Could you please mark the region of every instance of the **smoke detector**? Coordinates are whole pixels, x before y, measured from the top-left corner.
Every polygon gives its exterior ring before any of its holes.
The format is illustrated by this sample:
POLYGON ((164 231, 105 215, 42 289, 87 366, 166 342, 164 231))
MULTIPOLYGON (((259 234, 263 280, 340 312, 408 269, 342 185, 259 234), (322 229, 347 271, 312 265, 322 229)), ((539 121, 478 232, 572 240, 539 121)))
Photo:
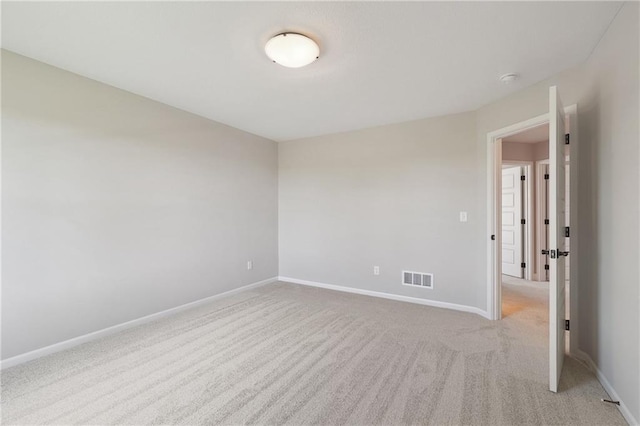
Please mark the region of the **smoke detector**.
POLYGON ((499 77, 500 81, 504 83, 505 84, 509 84, 513 82, 519 78, 519 74, 517 73, 508 73, 499 77))

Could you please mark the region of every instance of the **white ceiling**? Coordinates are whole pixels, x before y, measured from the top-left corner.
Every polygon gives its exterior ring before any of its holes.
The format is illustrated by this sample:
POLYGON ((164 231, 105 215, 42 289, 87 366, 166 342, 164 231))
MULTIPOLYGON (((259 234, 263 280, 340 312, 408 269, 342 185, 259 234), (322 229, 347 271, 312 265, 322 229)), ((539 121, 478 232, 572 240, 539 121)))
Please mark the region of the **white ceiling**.
POLYGON ((504 143, 505 142, 530 143, 535 143, 547 141, 549 140, 549 124, 544 124, 513 135, 507 137, 502 139, 504 143))
POLYGON ((287 140, 472 110, 586 60, 622 4, 618 2, 401 2, 2 2, 2 46, 9 50, 203 116, 275 140, 287 140), (285 30, 305 33, 320 42, 321 58, 304 69, 286 69, 269 61, 262 48, 270 36, 285 30), (499 83, 498 75, 516 71, 523 77, 513 85, 499 83))

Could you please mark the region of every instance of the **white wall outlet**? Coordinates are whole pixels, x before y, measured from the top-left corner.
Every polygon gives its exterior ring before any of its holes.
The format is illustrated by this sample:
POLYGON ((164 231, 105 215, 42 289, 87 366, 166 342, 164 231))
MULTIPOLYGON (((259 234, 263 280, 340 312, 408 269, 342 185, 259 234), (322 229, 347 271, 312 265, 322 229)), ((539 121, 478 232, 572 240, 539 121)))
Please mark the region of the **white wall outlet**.
POLYGON ((378 275, 380 274, 380 270, 379 266, 374 266, 373 269, 373 273, 374 275, 378 275))
POLYGON ((460 222, 467 222, 468 216, 467 217, 467 212, 463 211, 462 210, 459 214, 459 218, 460 222))
POLYGON ((252 270, 253 266, 253 262, 250 260, 248 261, 247 262, 247 270, 252 270))

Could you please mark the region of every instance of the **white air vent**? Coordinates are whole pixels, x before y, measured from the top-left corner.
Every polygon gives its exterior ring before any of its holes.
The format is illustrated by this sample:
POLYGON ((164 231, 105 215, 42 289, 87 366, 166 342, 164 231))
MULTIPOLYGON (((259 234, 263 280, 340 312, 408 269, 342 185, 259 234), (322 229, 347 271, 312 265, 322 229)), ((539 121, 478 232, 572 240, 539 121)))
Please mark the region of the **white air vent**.
POLYGON ((433 274, 427 273, 416 272, 408 271, 403 271, 402 276, 402 284, 407 285, 426 288, 433 288, 433 274))

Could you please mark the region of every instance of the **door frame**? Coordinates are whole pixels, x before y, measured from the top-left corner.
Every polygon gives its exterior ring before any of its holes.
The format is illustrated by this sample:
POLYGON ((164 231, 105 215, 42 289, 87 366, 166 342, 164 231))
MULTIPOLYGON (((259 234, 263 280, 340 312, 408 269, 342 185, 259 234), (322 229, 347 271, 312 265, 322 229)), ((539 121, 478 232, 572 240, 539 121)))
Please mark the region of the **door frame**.
MULTIPOLYGON (((493 320, 500 320, 502 316, 501 273, 501 233, 496 231, 501 229, 501 208, 502 142, 502 138, 545 124, 549 122, 549 112, 487 133, 487 264, 487 309, 488 317, 493 320)), ((577 214, 578 206, 577 200, 578 188, 578 132, 577 103, 564 108, 570 130, 570 144, 571 148, 570 163, 570 217, 571 237, 570 302, 571 333, 569 333, 569 346, 571 355, 578 352, 578 314, 579 266, 578 241, 579 235, 577 214)))
POLYGON ((534 195, 533 190, 534 186, 532 181, 534 162, 532 161, 505 160, 500 164, 508 166, 521 167, 525 180, 524 190, 522 192, 521 197, 524 202, 522 209, 522 218, 525 219, 525 229, 522 235, 523 247, 523 260, 526 265, 523 277, 527 280, 533 280, 533 252, 532 247, 533 239, 534 195))

